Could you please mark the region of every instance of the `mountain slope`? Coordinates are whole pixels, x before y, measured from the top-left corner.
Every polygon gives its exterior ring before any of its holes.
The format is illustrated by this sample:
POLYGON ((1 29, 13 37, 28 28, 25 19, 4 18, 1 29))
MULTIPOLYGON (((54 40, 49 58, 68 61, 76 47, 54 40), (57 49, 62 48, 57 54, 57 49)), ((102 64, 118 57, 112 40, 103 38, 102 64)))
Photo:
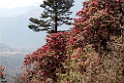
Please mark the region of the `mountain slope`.
POLYGON ((45 43, 45 40, 44 39, 46 34, 45 32, 41 32, 37 33, 33 31, 28 28, 29 20, 29 16, 27 13, 26 15, 22 15, 17 17, 1 17, 1 21, 0 25, 1 23, 0 29, 1 27, 1 39, 0 41, 3 42, 8 45, 15 48, 22 48, 22 47, 30 50, 34 50, 45 43))
POLYGON ((11 47, 6 45, 2 43, 0 43, 0 53, 5 52, 12 52, 16 49, 11 48, 11 47))
MULTIPOLYGON (((7 74, 7 79, 10 80, 15 80, 11 77, 16 77, 16 75, 21 73, 20 65, 21 66, 23 62, 23 60, 25 55, 29 53, 30 52, 20 49, 21 50, 12 48, 11 47, 2 43, 0 43, 0 65, 4 66, 5 67, 5 71, 7 74)), ((10 83, 9 81, 8 83, 10 83)))
POLYGON ((38 6, 27 6, 25 7, 18 7, 10 9, 7 9, 0 7, 0 16, 3 17, 17 17, 18 16, 28 14, 26 13, 36 9, 40 9, 39 8, 38 6))

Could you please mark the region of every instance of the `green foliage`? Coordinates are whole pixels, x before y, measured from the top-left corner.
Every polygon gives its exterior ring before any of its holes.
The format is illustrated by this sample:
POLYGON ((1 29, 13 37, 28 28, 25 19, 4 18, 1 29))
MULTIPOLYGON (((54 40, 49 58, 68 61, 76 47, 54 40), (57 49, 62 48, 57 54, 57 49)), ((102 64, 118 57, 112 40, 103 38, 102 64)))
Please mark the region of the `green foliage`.
POLYGON ((44 8, 44 10, 42 14, 41 15, 40 19, 34 18, 30 18, 30 21, 34 24, 30 24, 29 27, 29 28, 34 30, 35 31, 47 31, 48 33, 57 32, 58 25, 59 26, 60 26, 64 24, 68 25, 72 24, 71 23, 72 18, 68 17, 73 13, 70 11, 71 8, 74 4, 73 5, 74 1, 75 0, 47 0, 42 2, 44 3, 39 6, 42 8, 44 8))

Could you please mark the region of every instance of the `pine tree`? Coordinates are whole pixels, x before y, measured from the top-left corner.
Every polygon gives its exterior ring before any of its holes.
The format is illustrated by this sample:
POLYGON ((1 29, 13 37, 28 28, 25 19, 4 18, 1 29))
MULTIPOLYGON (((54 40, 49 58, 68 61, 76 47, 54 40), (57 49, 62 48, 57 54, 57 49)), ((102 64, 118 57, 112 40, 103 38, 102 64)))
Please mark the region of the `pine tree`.
POLYGON ((73 19, 69 17, 72 13, 70 10, 70 9, 74 4, 73 5, 74 1, 75 0, 46 0, 42 2, 44 3, 39 6, 42 8, 44 8, 44 10, 42 14, 41 15, 40 19, 34 18, 30 18, 29 20, 33 23, 28 26, 28 27, 33 30, 37 32, 40 31, 47 31, 49 33, 57 33, 58 26, 60 26, 64 24, 69 25, 72 23, 70 21, 73 19))

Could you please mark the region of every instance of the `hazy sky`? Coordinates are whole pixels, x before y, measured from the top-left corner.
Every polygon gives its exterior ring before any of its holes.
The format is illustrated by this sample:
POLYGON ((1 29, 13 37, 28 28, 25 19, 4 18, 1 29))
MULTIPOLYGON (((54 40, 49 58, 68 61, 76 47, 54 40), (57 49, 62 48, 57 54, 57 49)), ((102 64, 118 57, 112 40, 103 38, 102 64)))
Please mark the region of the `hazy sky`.
MULTIPOLYGON (((39 3, 42 3, 43 0, 0 0, 0 7, 6 8, 9 9, 16 7, 22 7, 32 5, 39 6, 39 3)), ((77 3, 85 1, 86 0, 75 0, 76 3, 77 1, 77 3)), ((81 5, 80 3, 79 6, 81 5)))
POLYGON ((6 8, 10 9, 16 7, 22 7, 26 6, 33 5, 39 6, 39 2, 40 3, 44 0, 0 0, 0 7, 6 8))

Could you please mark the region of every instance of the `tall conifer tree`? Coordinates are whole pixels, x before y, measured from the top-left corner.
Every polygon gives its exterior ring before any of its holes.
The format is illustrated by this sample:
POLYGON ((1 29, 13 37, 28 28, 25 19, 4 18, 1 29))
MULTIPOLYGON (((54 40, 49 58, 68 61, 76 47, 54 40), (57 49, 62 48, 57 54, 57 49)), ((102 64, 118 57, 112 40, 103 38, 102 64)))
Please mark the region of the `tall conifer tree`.
POLYGON ((29 19, 32 24, 31 23, 28 27, 33 30, 37 32, 40 31, 47 31, 49 33, 57 33, 58 26, 60 26, 64 24, 69 25, 72 23, 70 21, 73 19, 69 17, 72 13, 70 10, 70 9, 74 4, 73 5, 74 1, 75 0, 46 0, 42 2, 44 3, 39 6, 42 8, 44 8, 44 10, 42 14, 41 15, 40 19, 35 18, 31 18, 29 19))

